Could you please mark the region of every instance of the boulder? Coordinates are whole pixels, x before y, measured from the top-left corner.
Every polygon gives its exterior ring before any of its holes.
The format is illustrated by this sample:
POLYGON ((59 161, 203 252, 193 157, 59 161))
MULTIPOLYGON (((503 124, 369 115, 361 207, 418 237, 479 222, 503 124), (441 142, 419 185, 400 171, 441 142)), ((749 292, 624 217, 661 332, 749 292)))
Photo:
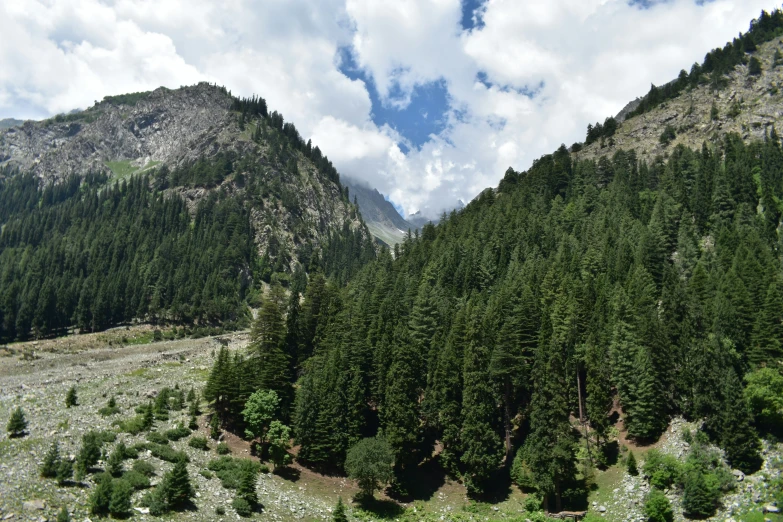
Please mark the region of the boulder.
POLYGON ((46 506, 45 501, 40 499, 36 499, 23 502, 23 508, 28 511, 44 510, 46 506))

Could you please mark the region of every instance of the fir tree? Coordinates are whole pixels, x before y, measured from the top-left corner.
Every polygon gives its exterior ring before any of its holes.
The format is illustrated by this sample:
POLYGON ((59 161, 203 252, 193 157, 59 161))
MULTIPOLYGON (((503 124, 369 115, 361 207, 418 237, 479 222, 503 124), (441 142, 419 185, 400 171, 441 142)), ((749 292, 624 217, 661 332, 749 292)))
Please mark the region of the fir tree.
POLYGON ((627 468, 629 475, 634 476, 638 476, 638 471, 636 459, 632 451, 630 451, 627 460, 627 468))
POLYGON ((106 473, 96 476, 96 485, 90 498, 89 503, 89 509, 91 514, 99 516, 104 516, 108 515, 112 498, 113 486, 113 481, 111 476, 106 473))
POLYGON ((128 515, 132 508, 131 499, 134 489, 127 481, 120 479, 112 481, 112 488, 111 497, 108 509, 112 516, 117 517, 124 517, 128 515))
POLYGON ((171 471, 167 472, 162 479, 160 486, 163 498, 170 509, 182 509, 190 502, 195 493, 191 484, 186 464, 184 460, 178 460, 174 465, 171 471))
POLYGON ((68 391, 66 397, 65 402, 67 409, 77 405, 77 394, 75 386, 72 386, 68 391))
POLYGON ((465 351, 463 405, 462 411, 463 419, 461 436, 464 451, 461 460, 465 467, 464 479, 469 494, 478 494, 483 493, 486 482, 499 466, 503 456, 502 443, 495 430, 498 418, 495 408, 496 400, 493 394, 487 366, 489 351, 484 345, 477 328, 477 320, 473 320, 467 335, 470 339, 465 351))
POLYGON ((242 470, 237 491, 237 497, 243 499, 250 506, 251 510, 255 510, 258 505, 258 499, 256 491, 257 476, 254 468, 247 466, 242 470))
POLYGON ((26 434, 27 424, 22 407, 17 407, 10 416, 7 426, 7 431, 10 437, 14 438, 23 436, 26 434))
POLYGON ((57 468, 60 462, 59 446, 57 441, 54 441, 50 447, 49 451, 48 451, 40 468, 40 476, 44 478, 54 478, 57 473, 57 468))
POLYGON ((332 522, 349 522, 345 511, 345 507, 341 497, 338 497, 338 501, 332 513, 332 522))
POLYGON ((271 422, 267 434, 267 438, 269 442, 269 451, 270 459, 273 463, 276 470, 287 465, 291 462, 291 455, 287 452, 290 448, 290 442, 291 436, 289 427, 284 425, 279 421, 276 420, 271 422))

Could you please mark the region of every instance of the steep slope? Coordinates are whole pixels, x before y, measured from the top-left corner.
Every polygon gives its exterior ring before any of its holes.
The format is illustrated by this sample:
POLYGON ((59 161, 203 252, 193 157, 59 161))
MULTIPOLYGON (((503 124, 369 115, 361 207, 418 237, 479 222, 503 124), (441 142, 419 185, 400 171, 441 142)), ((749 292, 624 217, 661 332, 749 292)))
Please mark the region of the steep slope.
POLYGON ((350 203, 333 166, 317 147, 303 141, 293 125, 276 112, 269 113, 262 98, 238 100, 222 88, 203 83, 196 86, 111 97, 85 111, 40 122, 32 122, 0 132, 0 324, 0 340, 58 333, 71 326, 94 330, 137 319, 207 324, 236 324, 245 321, 245 304, 257 299, 262 281, 288 284, 293 275, 300 282, 305 271, 315 269, 343 279, 374 254, 373 245, 356 207, 350 203))
MULTIPOLYGON (((580 148, 576 156, 583 159, 609 155, 618 150, 635 150, 640 157, 650 160, 658 155, 665 154, 680 144, 693 148, 700 147, 703 142, 718 142, 727 134, 736 133, 746 140, 763 139, 783 114, 783 42, 779 37, 758 46, 753 52, 745 53, 745 60, 729 70, 700 75, 697 81, 674 97, 641 114, 633 114, 643 99, 632 100, 616 117, 618 127, 613 135, 580 148), (750 71, 751 59, 758 60, 761 67, 760 71, 750 71), (660 138, 668 126, 673 132, 667 140, 660 138)), ((665 86, 656 89, 666 90, 665 86)))
POLYGON ((372 234, 389 246, 400 243, 408 230, 417 228, 405 220, 385 197, 375 189, 369 187, 366 183, 348 178, 343 178, 342 182, 349 190, 349 195, 353 201, 354 197, 364 220, 372 234))

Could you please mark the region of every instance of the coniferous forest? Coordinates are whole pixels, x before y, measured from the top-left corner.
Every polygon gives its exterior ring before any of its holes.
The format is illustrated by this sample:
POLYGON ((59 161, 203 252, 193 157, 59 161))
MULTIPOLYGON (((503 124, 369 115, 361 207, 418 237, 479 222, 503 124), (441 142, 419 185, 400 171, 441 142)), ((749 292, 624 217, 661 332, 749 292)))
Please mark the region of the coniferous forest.
POLYGON ((422 467, 434 464, 463 481, 472 495, 486 494, 503 476, 537 491, 551 509, 583 505, 590 469, 577 468, 577 453, 586 442, 592 465, 602 468, 613 457, 608 435, 621 412, 628 437, 642 443, 656 441, 674 414, 705 421, 702 435, 724 449, 729 465, 750 473, 759 467, 759 431, 771 430, 743 399, 743 380, 777 366, 783 354, 783 289, 779 234, 783 149, 774 130, 765 142, 746 144, 736 135, 694 151, 678 146, 666 160, 642 161, 629 151, 595 161, 575 159, 564 147, 536 161, 527 172, 507 171, 497 190, 488 189, 464 209, 406 239, 393 253, 383 250, 344 286, 316 273, 289 295, 275 288, 263 299, 247 356, 219 353, 205 392, 225 427, 242 428, 242 405, 255 389, 275 390, 283 420, 292 424, 300 461, 317 469, 341 471, 349 449, 364 437, 382 436, 394 450, 395 476, 390 491, 404 497, 412 492, 422 467))

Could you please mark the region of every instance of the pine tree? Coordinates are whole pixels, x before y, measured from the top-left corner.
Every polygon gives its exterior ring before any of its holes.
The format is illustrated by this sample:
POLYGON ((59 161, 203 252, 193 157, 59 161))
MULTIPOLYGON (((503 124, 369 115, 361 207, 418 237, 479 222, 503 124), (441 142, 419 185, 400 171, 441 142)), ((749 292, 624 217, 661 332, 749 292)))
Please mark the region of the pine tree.
POLYGON ((388 385, 381 414, 383 433, 395 454, 395 461, 399 472, 417 463, 419 446, 421 441, 420 418, 420 396, 419 377, 421 373, 420 355, 415 350, 407 337, 407 329, 398 328, 396 338, 392 364, 389 368, 387 379, 388 385))
POLYGON ((489 350, 484 344, 478 329, 479 317, 474 317, 469 326, 468 333, 469 342, 465 350, 463 378, 464 385, 462 414, 463 420, 461 436, 464 451, 461 460, 466 470, 463 476, 469 494, 473 495, 483 493, 486 482, 499 466, 503 455, 502 443, 495 430, 498 423, 497 414, 495 409, 496 399, 493 394, 487 366, 489 358, 489 350))
POLYGON ((195 494, 191 484, 185 460, 178 460, 174 465, 171 471, 167 472, 162 479, 160 487, 167 504, 171 509, 180 509, 186 506, 191 500, 195 494))
POLYGON ((345 507, 341 497, 338 497, 338 501, 333 511, 332 516, 332 522, 348 522, 347 516, 345 512, 345 507))
POLYGON ((20 437, 26 435, 27 424, 22 407, 17 407, 12 413, 7 425, 7 431, 10 437, 20 437))
POLYGON ((106 464, 106 471, 114 477, 119 477, 123 472, 123 463, 125 456, 126 449, 124 443, 119 443, 112 452, 109 457, 106 464))
POLYGON ((632 451, 630 451, 627 460, 627 468, 629 475, 634 476, 638 476, 638 471, 636 459, 632 451))
POLYGON ((112 477, 108 474, 104 473, 97 476, 95 489, 90 497, 89 504, 90 513, 99 516, 105 516, 109 514, 109 509, 112 497, 113 487, 113 482, 112 477))
POLYGON ((71 461, 62 459, 58 463, 55 477, 58 485, 62 486, 72 478, 73 474, 73 465, 71 461))
POLYGON ((108 509, 112 516, 117 517, 124 517, 128 515, 132 508, 131 499, 134 489, 127 481, 120 479, 112 481, 112 490, 111 497, 108 509))
POLYGON ((783 357, 783 284, 778 276, 768 287, 762 310, 757 319, 753 335, 753 345, 750 356, 751 361, 756 364, 774 360, 783 357))
POLYGON ((155 418, 154 415, 154 407, 152 401, 150 401, 144 411, 142 421, 142 428, 145 432, 149 430, 153 427, 155 418))
POLYGON ((726 368, 723 375, 722 405, 720 416, 720 432, 719 436, 720 446, 725 450, 728 463, 733 467, 749 474, 758 470, 762 462, 760 451, 761 444, 757 434, 751 424, 752 420, 747 403, 744 398, 742 386, 733 368, 726 368))
POLYGON ((44 478, 53 478, 57 475, 57 470, 60 460, 59 446, 57 441, 54 441, 50 447, 49 451, 48 451, 40 468, 40 476, 44 478))
POLYGON ((72 386, 68 391, 66 397, 65 402, 67 409, 77 405, 77 395, 75 386, 72 386))
POLYGON ((237 490, 237 497, 246 501, 250 506, 252 511, 257 508, 258 500, 256 489, 257 478, 255 469, 247 465, 242 471, 237 490))
POLYGON ((274 390, 280 401, 280 413, 283 420, 288 418, 293 400, 292 378, 290 373, 291 363, 284 349, 284 344, 286 332, 286 323, 284 317, 284 295, 282 287, 275 285, 270 288, 270 295, 262 298, 261 306, 251 332, 252 342, 251 350, 254 355, 254 361, 256 369, 256 389, 274 390))

